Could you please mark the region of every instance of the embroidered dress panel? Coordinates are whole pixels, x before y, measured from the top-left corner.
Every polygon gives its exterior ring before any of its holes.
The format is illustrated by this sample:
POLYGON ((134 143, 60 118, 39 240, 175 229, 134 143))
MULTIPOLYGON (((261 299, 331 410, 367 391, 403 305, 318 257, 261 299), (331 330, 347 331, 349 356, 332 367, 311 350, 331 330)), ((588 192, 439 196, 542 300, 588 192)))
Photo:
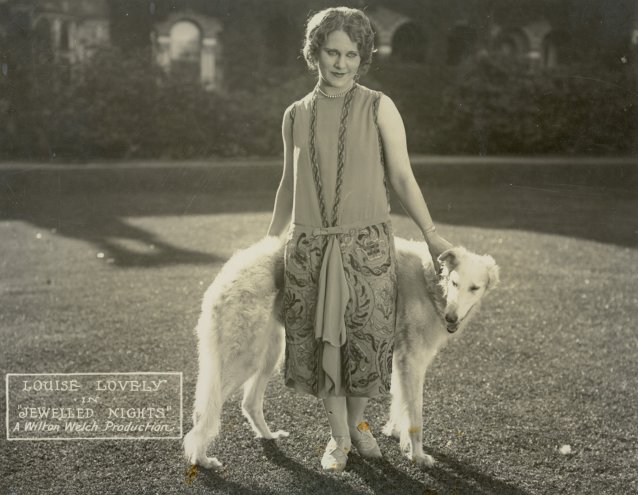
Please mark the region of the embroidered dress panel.
POLYGON ((293 105, 294 183, 293 221, 286 246, 284 308, 286 335, 285 381, 288 386, 319 397, 339 395, 371 397, 389 391, 394 333, 396 294, 396 262, 381 150, 375 115, 380 94, 356 84, 352 90, 340 98, 325 98, 315 91, 293 105))

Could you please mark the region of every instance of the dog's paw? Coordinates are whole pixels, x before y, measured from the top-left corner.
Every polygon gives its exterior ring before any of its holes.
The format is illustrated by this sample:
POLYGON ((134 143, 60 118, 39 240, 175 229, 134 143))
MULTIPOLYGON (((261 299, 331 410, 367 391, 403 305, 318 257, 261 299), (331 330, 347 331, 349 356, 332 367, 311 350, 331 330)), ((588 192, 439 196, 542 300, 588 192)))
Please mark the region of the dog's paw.
POLYGON ((208 457, 204 456, 197 458, 193 457, 187 460, 191 466, 198 466, 207 469, 220 470, 223 468, 223 464, 215 457, 208 457))
POLYGON ((215 457, 208 457, 205 455, 198 454, 196 453, 189 455, 186 452, 185 456, 189 464, 199 466, 206 469, 221 469, 223 466, 221 462, 215 457))
POLYGON ((280 438, 284 438, 289 436, 289 432, 283 430, 279 430, 275 432, 271 432, 270 435, 265 435, 259 436, 258 434, 258 438, 263 438, 267 440, 275 440, 280 438))
POLYGON ((408 459, 412 460, 412 463, 416 464, 420 467, 426 467, 428 468, 434 466, 436 460, 431 456, 427 454, 422 453, 420 454, 408 455, 408 459))
POLYGON ((204 457, 203 459, 199 459, 196 463, 198 465, 204 468, 209 469, 220 469, 224 466, 222 464, 217 458, 213 457, 204 457))
POLYGON ((197 465, 207 469, 218 469, 222 467, 222 464, 214 457, 206 457, 206 451, 209 443, 194 429, 185 436, 183 441, 184 457, 191 465, 197 465))
POLYGON ((289 436, 289 432, 283 430, 279 430, 277 431, 272 433, 273 439, 285 438, 289 436))
POLYGON ((399 438, 399 432, 394 423, 390 421, 385 424, 385 425, 382 430, 382 432, 385 436, 399 438))

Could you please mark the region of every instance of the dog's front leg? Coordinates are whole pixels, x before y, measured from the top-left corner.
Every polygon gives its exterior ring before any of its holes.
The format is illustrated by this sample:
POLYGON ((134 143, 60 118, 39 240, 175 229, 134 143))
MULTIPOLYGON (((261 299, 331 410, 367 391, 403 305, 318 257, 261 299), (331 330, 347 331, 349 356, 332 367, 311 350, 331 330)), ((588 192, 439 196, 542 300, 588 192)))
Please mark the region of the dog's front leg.
MULTIPOLYGON (((403 416, 404 412, 401 406, 401 388, 399 385, 400 378, 396 363, 393 366, 391 384, 391 397, 390 416, 382 431, 384 435, 400 439, 400 431, 402 422, 401 419, 403 416)), ((395 351, 395 358, 399 354, 395 351)))
POLYGON ((403 412, 400 424, 400 444, 402 450, 410 460, 424 467, 431 467, 434 463, 433 457, 424 453, 422 445, 423 439, 423 419, 422 415, 423 397, 424 369, 416 363, 402 368, 397 374, 398 380, 398 391, 399 407, 403 412))

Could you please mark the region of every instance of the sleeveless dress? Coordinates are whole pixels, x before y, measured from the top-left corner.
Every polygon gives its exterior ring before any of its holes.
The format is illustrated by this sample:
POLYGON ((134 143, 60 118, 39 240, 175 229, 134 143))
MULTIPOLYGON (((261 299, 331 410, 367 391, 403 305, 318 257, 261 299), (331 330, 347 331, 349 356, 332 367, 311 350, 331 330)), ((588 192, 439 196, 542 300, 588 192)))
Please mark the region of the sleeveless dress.
POLYGON ((381 93, 356 84, 343 98, 325 98, 315 91, 290 106, 294 151, 294 197, 292 221, 285 247, 285 269, 283 314, 286 332, 285 383, 296 390, 319 397, 338 396, 370 397, 389 392, 395 327, 397 286, 396 260, 380 134, 377 125, 377 114, 381 93))

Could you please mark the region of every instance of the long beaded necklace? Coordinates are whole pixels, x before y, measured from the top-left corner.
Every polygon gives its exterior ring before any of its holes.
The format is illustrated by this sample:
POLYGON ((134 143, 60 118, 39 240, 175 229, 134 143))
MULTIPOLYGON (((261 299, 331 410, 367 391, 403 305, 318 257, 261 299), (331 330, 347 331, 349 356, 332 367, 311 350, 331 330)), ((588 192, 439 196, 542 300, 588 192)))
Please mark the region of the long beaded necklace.
MULTIPOLYGON (((345 94, 340 122, 338 138, 337 163, 337 173, 336 188, 331 221, 328 218, 323 191, 321 178, 317 159, 315 138, 316 134, 317 106, 317 93, 323 93, 317 84, 312 96, 309 147, 311 161, 316 191, 318 196, 323 226, 325 227, 336 226, 338 222, 341 191, 343 180, 343 174, 345 162, 345 148, 346 126, 347 119, 351 102, 357 87, 356 82, 345 94)), ((338 95, 330 95, 336 98, 338 95)))

